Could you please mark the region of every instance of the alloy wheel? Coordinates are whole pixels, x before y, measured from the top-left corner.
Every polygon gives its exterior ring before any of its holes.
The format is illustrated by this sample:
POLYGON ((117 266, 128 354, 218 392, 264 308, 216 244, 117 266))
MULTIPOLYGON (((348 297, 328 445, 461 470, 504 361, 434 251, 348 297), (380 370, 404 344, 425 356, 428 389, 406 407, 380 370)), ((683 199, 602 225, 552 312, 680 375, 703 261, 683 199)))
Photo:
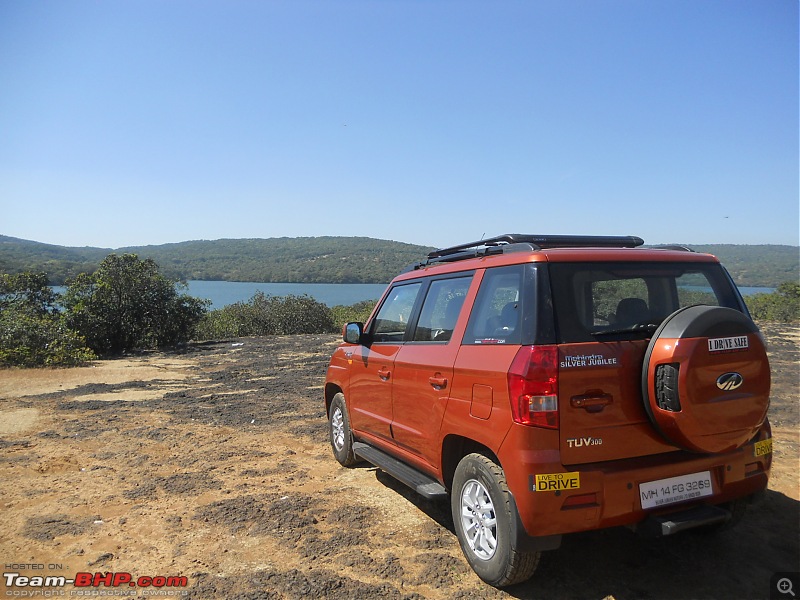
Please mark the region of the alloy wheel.
POLYGON ((482 560, 490 560, 495 554, 497 547, 497 522, 494 504, 486 488, 478 480, 470 479, 463 486, 461 496, 461 523, 468 544, 475 556, 482 560))
POLYGON ((337 451, 341 451, 344 447, 345 439, 345 435, 344 420, 342 410, 337 406, 333 411, 331 418, 331 427, 332 439, 334 446, 337 451))

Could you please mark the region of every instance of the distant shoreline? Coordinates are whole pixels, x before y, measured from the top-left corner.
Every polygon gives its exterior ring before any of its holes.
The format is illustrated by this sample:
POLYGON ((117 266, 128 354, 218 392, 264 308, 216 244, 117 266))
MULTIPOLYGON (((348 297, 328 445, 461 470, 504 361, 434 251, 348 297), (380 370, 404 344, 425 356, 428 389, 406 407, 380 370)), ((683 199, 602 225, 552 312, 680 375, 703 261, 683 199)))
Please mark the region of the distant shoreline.
MULTIPOLYGON (((295 295, 299 296, 306 294, 330 307, 341 305, 348 306, 362 301, 379 300, 388 284, 360 284, 247 282, 192 280, 187 282, 187 294, 199 298, 211 300, 210 310, 219 309, 225 306, 239 302, 246 302, 260 291, 267 295, 278 296, 295 295)), ((743 286, 738 288, 744 297, 760 293, 772 293, 776 288, 743 286)), ((61 293, 67 288, 63 286, 53 286, 54 291, 61 293)))

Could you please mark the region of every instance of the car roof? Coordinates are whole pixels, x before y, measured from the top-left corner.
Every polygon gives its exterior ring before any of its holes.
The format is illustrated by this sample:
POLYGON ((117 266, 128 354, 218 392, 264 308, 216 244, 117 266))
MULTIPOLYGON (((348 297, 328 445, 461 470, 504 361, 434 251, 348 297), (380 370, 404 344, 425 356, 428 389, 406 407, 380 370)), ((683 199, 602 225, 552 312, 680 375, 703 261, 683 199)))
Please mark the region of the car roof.
POLYGON ((635 247, 631 248, 581 247, 577 248, 515 249, 510 248, 504 252, 489 253, 446 261, 429 260, 411 266, 403 273, 396 277, 395 281, 407 280, 425 276, 462 272, 486 268, 526 263, 545 262, 559 263, 570 262, 683 262, 719 263, 718 259, 711 254, 699 253, 686 249, 635 247))

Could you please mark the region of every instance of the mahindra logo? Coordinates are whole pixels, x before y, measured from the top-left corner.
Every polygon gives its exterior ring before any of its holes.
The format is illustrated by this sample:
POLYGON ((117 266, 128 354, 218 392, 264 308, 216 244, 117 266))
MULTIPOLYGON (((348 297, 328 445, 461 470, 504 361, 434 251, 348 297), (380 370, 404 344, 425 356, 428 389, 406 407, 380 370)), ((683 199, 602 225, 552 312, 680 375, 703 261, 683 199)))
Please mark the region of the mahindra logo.
POLYGON ((716 380, 716 384, 719 389, 726 391, 734 390, 740 387, 744 382, 744 378, 738 372, 730 372, 722 375, 716 380))

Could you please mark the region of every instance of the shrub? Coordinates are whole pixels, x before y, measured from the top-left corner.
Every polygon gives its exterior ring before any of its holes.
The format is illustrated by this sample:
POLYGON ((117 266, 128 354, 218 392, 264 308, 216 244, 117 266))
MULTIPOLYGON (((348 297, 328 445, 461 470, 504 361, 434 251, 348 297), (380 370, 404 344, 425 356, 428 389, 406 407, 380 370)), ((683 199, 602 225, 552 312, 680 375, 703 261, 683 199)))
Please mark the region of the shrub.
POLYGON ((307 295, 278 297, 258 292, 249 301, 236 303, 206 314, 195 329, 195 340, 216 339, 230 337, 319 333, 333 332, 335 330, 331 309, 307 295))
POLYGON ((240 326, 240 322, 233 310, 230 310, 232 304, 221 309, 213 310, 206 313, 195 327, 193 338, 196 340, 215 340, 233 337, 240 337, 242 329, 240 326))
POLYGON ((109 254, 93 274, 82 274, 69 282, 63 300, 68 324, 84 336, 92 349, 101 354, 114 354, 135 349, 150 348, 172 345, 187 341, 206 310, 207 302, 187 295, 178 294, 173 282, 160 274, 158 265, 151 259, 140 260, 135 254, 109 254))
POLYGON ((25 272, 17 274, 0 274, 0 311, 11 309, 24 312, 31 315, 41 316, 58 313, 56 305, 58 296, 49 285, 47 274, 43 272, 37 273, 25 272))
POLYGON ((0 274, 0 365, 28 367, 41 366, 71 366, 78 365, 95 358, 94 354, 87 346, 85 339, 69 327, 57 308, 58 296, 51 290, 46 273, 25 273, 12 275, 0 274))
POLYGON ((77 366, 97 357, 86 345, 85 339, 68 327, 61 316, 36 316, 13 310, 4 310, 0 315, 0 365, 7 366, 33 367, 38 366, 77 366))
POLYGON ((342 305, 335 306, 331 309, 333 318, 334 328, 338 333, 347 322, 358 322, 365 323, 377 302, 377 300, 366 300, 348 306, 342 305))
POLYGON ((779 285, 775 293, 767 294, 756 294, 745 298, 748 308, 755 319, 790 323, 800 321, 800 283, 794 282, 786 282, 779 285))

